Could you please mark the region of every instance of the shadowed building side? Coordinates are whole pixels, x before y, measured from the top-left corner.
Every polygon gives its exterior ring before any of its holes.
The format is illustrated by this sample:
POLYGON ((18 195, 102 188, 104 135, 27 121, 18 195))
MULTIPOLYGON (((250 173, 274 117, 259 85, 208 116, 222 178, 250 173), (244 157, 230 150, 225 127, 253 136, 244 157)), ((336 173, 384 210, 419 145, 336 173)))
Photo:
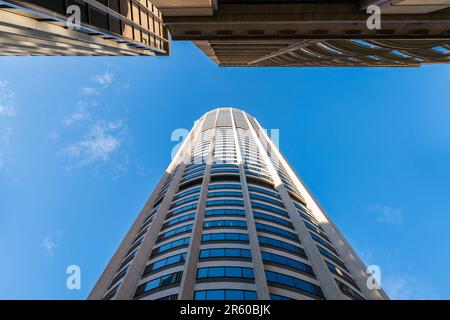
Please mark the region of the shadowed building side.
POLYGON ((214 13, 191 15, 180 12, 165 12, 165 21, 170 30, 174 40, 192 40, 209 57, 221 66, 276 66, 299 67, 364 66, 416 67, 425 64, 448 63, 450 52, 450 0, 434 1, 432 6, 428 0, 367 0, 329 1, 281 0, 277 1, 259 0, 217 0, 211 7, 214 13), (369 5, 377 4, 381 10, 381 29, 369 29, 366 24, 369 16, 366 11, 369 5))
POLYGON ((168 31, 163 23, 161 12, 150 2, 145 0, 103 0, 99 1, 91 0, 33 0, 29 1, 5 0, 0 0, 0 55, 155 55, 168 55, 170 51, 168 37, 168 31), (80 28, 67 28, 67 18, 76 12, 67 9, 74 5, 80 9, 80 28))
POLYGON ((220 108, 209 112, 198 120, 99 279, 88 298, 93 299, 185 300, 190 299, 200 300, 309 299, 388 299, 382 289, 368 289, 366 268, 346 240, 318 204, 256 120, 241 110, 230 108, 220 108))

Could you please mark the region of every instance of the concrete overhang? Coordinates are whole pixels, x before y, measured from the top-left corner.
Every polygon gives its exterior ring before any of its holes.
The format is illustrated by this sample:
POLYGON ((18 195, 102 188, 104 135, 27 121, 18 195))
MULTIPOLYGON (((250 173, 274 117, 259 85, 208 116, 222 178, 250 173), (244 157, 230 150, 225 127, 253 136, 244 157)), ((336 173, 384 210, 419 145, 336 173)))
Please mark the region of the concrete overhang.
POLYGON ((361 7, 364 9, 371 5, 378 5, 381 9, 382 14, 425 14, 433 12, 444 9, 450 7, 450 0, 361 0, 361 7))
POLYGON ((215 5, 216 7, 217 0, 155 0, 151 2, 166 16, 209 16, 213 15, 215 5))

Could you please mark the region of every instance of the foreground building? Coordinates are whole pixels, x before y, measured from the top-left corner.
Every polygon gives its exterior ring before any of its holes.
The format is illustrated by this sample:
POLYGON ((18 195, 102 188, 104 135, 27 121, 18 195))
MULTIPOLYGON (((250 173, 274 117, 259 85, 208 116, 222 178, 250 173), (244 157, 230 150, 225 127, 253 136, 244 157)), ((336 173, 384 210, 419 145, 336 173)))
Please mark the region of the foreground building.
POLYGON ((448 63, 450 54, 450 0, 322 0, 318 1, 306 0, 150 0, 34 0, 30 1, 0 0, 0 55, 170 55, 169 40, 169 30, 173 40, 191 40, 212 60, 221 66, 384 66, 413 67, 433 63, 448 63), (82 30, 71 30, 65 29, 67 6, 77 4, 82 10, 82 30), (376 4, 381 10, 381 29, 371 29, 367 27, 368 14, 366 9, 376 4))
POLYGON ((192 12, 188 5, 184 8, 175 8, 174 1, 153 0, 165 16, 164 20, 169 29, 174 40, 191 40, 207 55, 221 66, 405 66, 414 67, 430 63, 448 63, 450 54, 450 0, 343 0, 339 1, 327 0, 316 1, 306 0, 250 0, 184 1, 196 4, 204 9, 192 12), (368 29, 367 24, 368 17, 367 8, 371 5, 378 5, 381 10, 381 29, 368 29), (210 2, 208 10, 204 7, 210 2))
POLYGON ((339 231, 308 191, 274 144, 263 131, 256 119, 241 110, 230 108, 220 108, 209 112, 198 120, 116 252, 90 294, 88 299, 219 299, 251 300, 259 299, 388 299, 383 290, 370 290, 367 285, 366 268, 339 231))
POLYGON ((16 56, 27 55, 67 55, 72 56, 77 55, 100 56, 119 55, 123 56, 132 55, 168 55, 170 51, 168 36, 168 31, 164 25, 161 12, 149 1, 123 0, 31 0, 27 1, 9 0, 0 0, 0 55, 12 55, 16 56), (67 28, 67 17, 71 15, 70 6, 75 5, 80 9, 80 28, 67 28))

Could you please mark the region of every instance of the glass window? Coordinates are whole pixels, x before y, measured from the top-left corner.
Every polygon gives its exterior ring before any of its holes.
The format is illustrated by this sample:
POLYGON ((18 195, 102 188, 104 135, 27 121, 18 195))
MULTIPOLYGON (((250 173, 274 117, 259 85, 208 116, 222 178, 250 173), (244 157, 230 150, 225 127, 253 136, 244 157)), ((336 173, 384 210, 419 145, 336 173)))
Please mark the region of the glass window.
POLYGON ((237 184, 217 184, 213 185, 209 185, 208 189, 212 190, 215 189, 242 189, 241 185, 237 184))
POLYGON ((212 278, 241 278, 254 279, 253 269, 249 268, 237 267, 209 267, 205 268, 199 268, 197 271, 197 279, 212 278))
POLYGON ((135 297, 151 291, 155 289, 173 284, 178 283, 180 282, 182 274, 182 272, 178 272, 170 274, 169 274, 159 278, 155 279, 154 279, 139 286, 136 291, 135 296, 135 297))
POLYGON ((200 268, 199 270, 198 268, 197 274, 197 278, 207 278, 208 276, 208 270, 205 268, 200 268))
POLYGON ((225 290, 209 290, 207 293, 207 300, 225 300, 225 290))
POLYGON ((244 202, 241 200, 211 200, 206 202, 206 207, 217 206, 237 206, 242 207, 244 206, 244 202))
POLYGON ((208 277, 224 277, 225 275, 225 269, 223 268, 218 267, 215 267, 207 269, 208 275, 208 277))
POLYGON ((245 216, 245 212, 244 210, 234 209, 218 209, 214 210, 207 210, 205 211, 205 215, 206 217, 211 216, 215 216, 226 215, 245 216))
POLYGON ((324 297, 323 293, 320 287, 304 280, 299 279, 286 275, 279 273, 269 271, 265 271, 266 275, 267 281, 272 283, 272 284, 276 283, 299 290, 300 291, 305 292, 323 299, 324 297))
POLYGON ((256 300, 257 296, 255 291, 241 290, 223 289, 215 290, 210 290, 196 291, 194 294, 194 299, 197 300, 256 300))
POLYGON ((244 292, 240 290, 228 290, 226 293, 226 299, 231 300, 244 300, 244 292))
POLYGON ((233 233, 215 233, 213 234, 206 234, 202 236, 202 242, 217 241, 224 241, 224 242, 228 241, 232 241, 249 242, 249 238, 247 234, 233 233))
POLYGON ((207 295, 205 294, 208 292, 204 291, 196 291, 194 296, 194 300, 206 300, 207 295))
POLYGON ((287 238, 294 239, 298 241, 298 236, 294 233, 275 227, 268 225, 260 223, 255 223, 256 227, 256 229, 260 231, 264 231, 282 236, 287 238))

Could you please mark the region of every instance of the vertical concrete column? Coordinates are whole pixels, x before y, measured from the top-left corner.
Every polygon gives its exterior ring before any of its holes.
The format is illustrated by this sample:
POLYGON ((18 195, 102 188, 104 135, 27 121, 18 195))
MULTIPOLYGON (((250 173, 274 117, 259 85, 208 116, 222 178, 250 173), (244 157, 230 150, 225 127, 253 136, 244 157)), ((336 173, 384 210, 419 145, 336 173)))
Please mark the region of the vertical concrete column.
MULTIPOLYGON (((308 257, 311 262, 312 266, 326 298, 335 300, 344 298, 338 287, 325 264, 319 252, 306 227, 298 213, 279 175, 267 153, 266 149, 261 142, 260 138, 256 132, 248 118, 246 113, 243 113, 253 137, 273 179, 277 190, 278 191, 287 210, 291 221, 294 226, 296 232, 300 239, 308 257)), ((263 133, 264 137, 268 140, 266 135, 260 128, 259 133, 263 133)), ((272 149, 276 146, 271 145, 272 149)))
POLYGON ((236 149, 241 181, 246 216, 251 253, 255 276, 255 282, 258 300, 268 300, 270 299, 264 267, 261 255, 261 248, 260 248, 252 209, 247 184, 242 156, 240 147, 241 145, 237 133, 236 125, 232 109, 230 109, 231 116, 236 149))
MULTIPOLYGON (((180 290, 178 297, 179 300, 193 300, 196 277, 196 272, 201 242, 201 238, 203 230, 204 213, 206 205, 206 201, 207 197, 210 178, 211 165, 217 129, 217 123, 219 114, 219 110, 216 110, 215 118, 211 140, 210 148, 208 152, 207 161, 199 198, 198 206, 196 212, 196 216, 193 224, 193 228, 186 262, 181 281, 180 290)), ((203 128, 201 128, 201 132, 203 132, 203 128)))

